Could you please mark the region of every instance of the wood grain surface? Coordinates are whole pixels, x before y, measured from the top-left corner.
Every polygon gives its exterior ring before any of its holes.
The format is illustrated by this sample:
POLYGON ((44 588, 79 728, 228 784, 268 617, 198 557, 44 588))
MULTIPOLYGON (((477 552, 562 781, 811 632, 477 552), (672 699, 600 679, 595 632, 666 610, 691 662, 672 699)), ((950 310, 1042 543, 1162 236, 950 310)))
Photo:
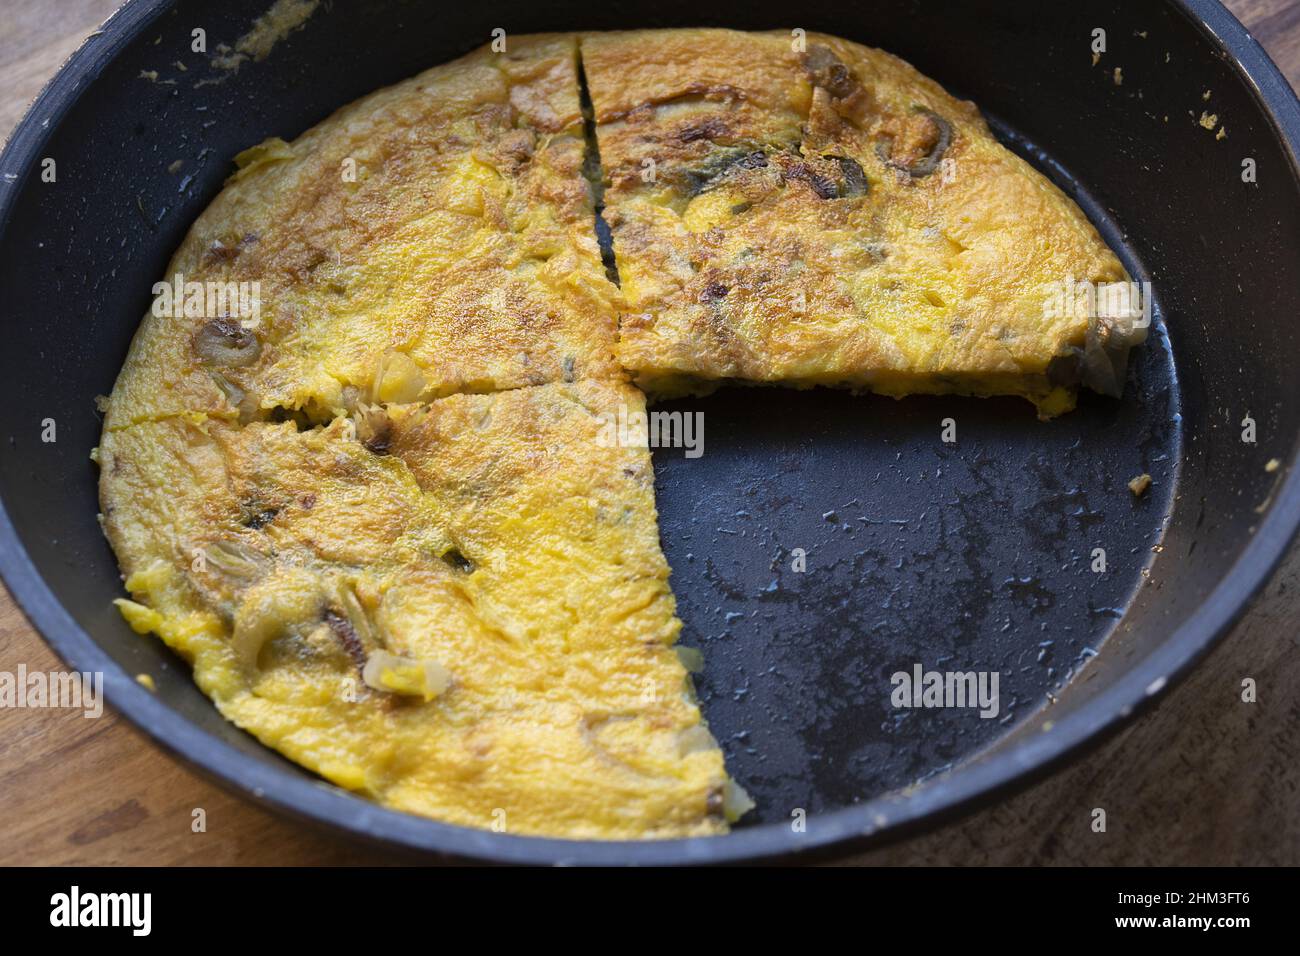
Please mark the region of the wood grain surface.
MULTIPOLYGON (((1233 634, 1159 706, 1090 756, 1027 791, 938 831, 844 862, 868 864, 1299 864, 1300 849, 1300 549, 1295 549, 1233 634), (1244 705, 1239 696, 1242 677, 1256 678, 1259 702, 1244 705), (1093 807, 1108 811, 1107 833, 1093 833, 1089 825, 1093 807)), ((387 857, 251 807, 185 769, 110 712, 95 721, 65 710, 0 710, 0 864, 372 864, 388 862, 387 857), (206 810, 207 832, 191 832, 193 809, 206 810)), ((61 62, 117 7, 113 0, 0 0, 0 134, 5 136, 61 62)), ((1228 4, 1282 67, 1294 86, 1300 78, 1300 0, 1233 0, 1228 4)), ((0 588, 0 671, 59 669, 60 663, 0 588)))

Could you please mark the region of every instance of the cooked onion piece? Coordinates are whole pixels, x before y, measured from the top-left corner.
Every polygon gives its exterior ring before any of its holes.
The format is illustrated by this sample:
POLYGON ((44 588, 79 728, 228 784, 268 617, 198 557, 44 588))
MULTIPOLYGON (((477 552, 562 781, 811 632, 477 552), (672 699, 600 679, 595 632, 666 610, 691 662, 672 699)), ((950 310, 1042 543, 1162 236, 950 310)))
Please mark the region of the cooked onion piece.
POLYGON ((452 675, 448 669, 436 661, 413 659, 392 654, 382 650, 371 651, 362 672, 363 680, 367 686, 379 691, 406 696, 422 697, 425 702, 431 701, 445 692, 451 685, 452 675))

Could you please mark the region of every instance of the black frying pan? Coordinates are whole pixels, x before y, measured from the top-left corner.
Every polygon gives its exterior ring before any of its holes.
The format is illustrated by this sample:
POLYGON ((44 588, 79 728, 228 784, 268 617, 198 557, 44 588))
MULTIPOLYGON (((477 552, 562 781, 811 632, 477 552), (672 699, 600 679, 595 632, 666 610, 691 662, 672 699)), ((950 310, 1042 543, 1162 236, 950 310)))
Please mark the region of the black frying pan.
POLYGON ((755 0, 726 9, 670 0, 650 4, 343 2, 325 4, 265 59, 220 72, 190 48, 193 29, 205 29, 210 52, 242 35, 270 0, 137 2, 120 12, 68 62, 12 137, 0 163, 0 437, 0 570, 31 619, 72 668, 104 672, 109 701, 162 745, 253 800, 382 844, 419 852, 511 862, 713 862, 843 851, 883 841, 1032 778, 1141 709, 1202 656, 1265 579, 1300 523, 1300 479, 1295 478, 1300 226, 1300 103, 1258 46, 1216 2, 886 2, 801 8, 755 0), (1086 395, 1075 413, 1043 425, 1023 401, 860 397, 825 391, 734 389, 678 406, 706 412, 705 456, 654 453, 663 537, 685 626, 683 643, 704 648, 701 699, 735 773, 759 803, 751 819, 726 838, 639 844, 579 843, 469 831, 383 810, 316 780, 224 722, 161 643, 131 634, 109 602, 122 592, 114 559, 96 524, 95 472, 86 456, 100 434, 93 396, 109 392, 152 287, 192 221, 219 189, 235 152, 270 135, 295 136, 345 102, 486 42, 495 26, 511 32, 704 24, 744 28, 805 27, 885 47, 979 104, 1004 140, 1077 198, 1138 278, 1153 282, 1157 322, 1119 402, 1086 395), (922 668, 1000 672, 1000 714, 993 720, 966 710, 907 710, 890 706, 891 674, 922 668), (1197 125, 1202 110, 1219 114, 1226 140, 1197 125), (1107 53, 1091 65, 1093 29, 1106 30, 1107 53), (1137 499, 1125 483, 1146 472, 1155 483, 1137 499), (57 182, 41 182, 40 161, 56 158, 57 182), (942 419, 956 420, 957 443, 940 442, 942 419), (134 683, 138 672, 156 675, 156 695, 134 683), (792 571, 794 548, 807 551, 807 572, 792 571), (1093 572, 1094 548, 1106 549, 1107 572, 1093 572), (44 420, 55 419, 57 442, 41 441, 44 420), (1247 415, 1255 422, 1256 442, 1240 440, 1247 415), (1254 160, 1255 182, 1242 182, 1243 159, 1254 160))

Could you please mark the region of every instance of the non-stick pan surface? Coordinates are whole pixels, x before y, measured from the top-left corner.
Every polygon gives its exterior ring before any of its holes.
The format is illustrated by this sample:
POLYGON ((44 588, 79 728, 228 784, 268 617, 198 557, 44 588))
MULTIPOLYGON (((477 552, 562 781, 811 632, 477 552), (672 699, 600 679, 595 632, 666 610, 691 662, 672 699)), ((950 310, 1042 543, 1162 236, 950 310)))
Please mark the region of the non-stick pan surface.
POLYGON ((1266 577, 1300 522, 1300 486, 1292 475, 1298 417, 1294 307, 1300 296, 1299 103, 1256 44, 1222 8, 1209 2, 1043 4, 981 0, 954 6, 904 1, 791 12, 786 5, 758 2, 701 15, 689 3, 440 5, 394 0, 323 5, 265 58, 229 71, 210 66, 211 50, 242 35, 270 2, 138 2, 130 3, 68 63, 12 137, 0 170, 0 441, 0 568, 19 602, 71 667, 105 672, 108 700, 160 743, 255 800, 393 847, 485 859, 543 862, 711 862, 839 850, 889 838, 1035 775, 1153 699, 1209 647, 1266 577), (640 844, 585 844, 465 830, 382 810, 318 781, 223 722, 161 643, 132 635, 109 604, 121 582, 96 522, 95 472, 87 457, 100 432, 93 396, 108 393, 153 285, 193 219, 220 187, 235 152, 269 135, 294 136, 349 100, 483 43, 492 33, 702 24, 825 30, 894 51, 983 107, 1001 138, 1079 200, 1136 277, 1153 283, 1157 327, 1134 361, 1122 401, 1086 396, 1076 413, 1042 424, 1023 401, 853 396, 836 392, 738 388, 665 408, 704 412, 704 456, 654 452, 662 533, 685 626, 682 642, 705 651, 698 689, 733 771, 759 802, 752 819, 725 838, 640 844), (999 673, 999 710, 895 708, 890 675, 915 668, 999 673), (1142 498, 1126 482, 1146 472, 1154 482, 1142 498), (193 30, 204 29, 210 53, 192 53, 193 30), (156 676, 156 696, 133 682, 140 671, 156 676), (40 179, 43 158, 57 160, 56 182, 40 179), (1093 64, 1095 30, 1105 30, 1106 52, 1093 64), (1214 131, 1197 122, 1207 110, 1219 117, 1214 131), (41 441, 52 418, 58 440, 41 441))

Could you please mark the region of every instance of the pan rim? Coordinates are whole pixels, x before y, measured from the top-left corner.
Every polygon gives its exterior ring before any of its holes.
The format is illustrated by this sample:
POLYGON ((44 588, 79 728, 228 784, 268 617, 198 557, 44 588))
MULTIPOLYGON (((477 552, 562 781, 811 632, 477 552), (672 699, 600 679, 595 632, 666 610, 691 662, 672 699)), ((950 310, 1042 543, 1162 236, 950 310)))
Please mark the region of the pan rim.
MULTIPOLYGON (((652 865, 747 862, 837 855, 885 844, 973 809, 973 803, 1025 787, 1106 738, 1159 699, 1220 641, 1268 580, 1300 528, 1300 474, 1291 466, 1272 505, 1238 558, 1191 616, 1155 650, 1107 689, 1055 724, 1051 733, 1038 735, 986 760, 971 762, 915 788, 904 800, 894 793, 808 818, 807 832, 796 834, 780 821, 738 829, 727 836, 648 841, 583 841, 511 835, 474 830, 385 809, 329 785, 260 761, 181 718, 118 666, 72 617, 35 569, 0 499, 0 572, 18 606, 43 639, 71 668, 105 673, 104 693, 113 708, 164 750, 251 802, 387 849, 417 854, 516 864, 652 865)), ((8 228, 14 199, 35 167, 40 148, 81 94, 122 50, 170 8, 172 0, 128 0, 59 69, 12 132, 0 158, 0 169, 16 171, 17 177, 0 185, 0 235, 8 228)), ((1168 0, 1226 54, 1249 86, 1291 163, 1293 179, 1300 188, 1300 99, 1256 40, 1218 0, 1168 0)))

